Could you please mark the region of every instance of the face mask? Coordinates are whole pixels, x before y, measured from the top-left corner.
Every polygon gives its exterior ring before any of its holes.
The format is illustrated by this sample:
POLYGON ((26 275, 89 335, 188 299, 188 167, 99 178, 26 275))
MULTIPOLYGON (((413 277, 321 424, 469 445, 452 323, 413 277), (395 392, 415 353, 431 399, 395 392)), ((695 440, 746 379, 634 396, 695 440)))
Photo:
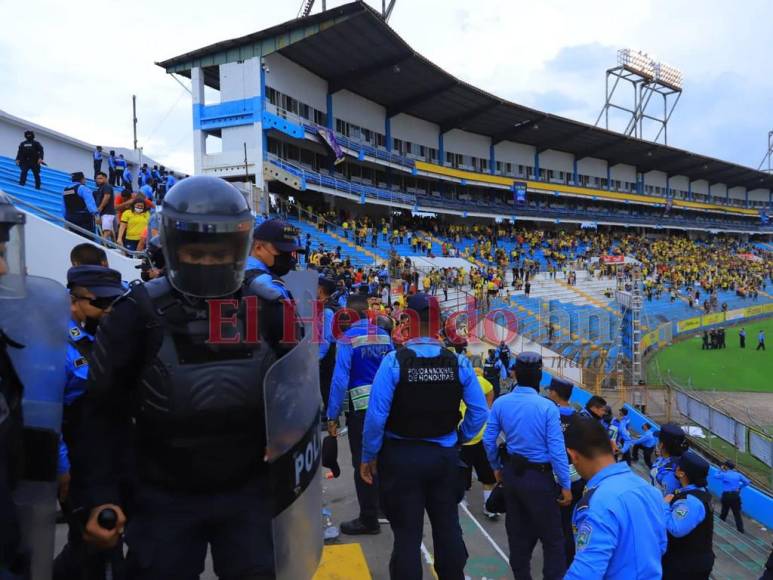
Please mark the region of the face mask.
POLYGON ((273 266, 268 269, 277 276, 283 276, 295 268, 297 262, 291 253, 281 253, 275 257, 273 266))
POLYGON ((134 213, 140 214, 144 212, 144 208, 136 208, 135 206, 134 211, 134 213))
POLYGON ((95 335, 100 321, 99 319, 90 317, 86 317, 86 320, 82 324, 82 328, 89 334, 93 336, 95 335))

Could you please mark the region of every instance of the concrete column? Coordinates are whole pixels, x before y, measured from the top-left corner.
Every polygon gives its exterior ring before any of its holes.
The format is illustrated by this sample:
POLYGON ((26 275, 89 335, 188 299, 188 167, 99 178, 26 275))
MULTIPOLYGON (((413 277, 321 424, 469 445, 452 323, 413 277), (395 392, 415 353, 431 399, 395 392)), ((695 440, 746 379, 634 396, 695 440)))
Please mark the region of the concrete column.
MULTIPOLYGON (((193 67, 191 73, 192 112, 195 118, 197 108, 203 107, 205 101, 204 96, 204 75, 201 67, 193 67)), ((203 160, 206 153, 206 135, 194 125, 193 136, 194 174, 201 174, 203 171, 203 160)))

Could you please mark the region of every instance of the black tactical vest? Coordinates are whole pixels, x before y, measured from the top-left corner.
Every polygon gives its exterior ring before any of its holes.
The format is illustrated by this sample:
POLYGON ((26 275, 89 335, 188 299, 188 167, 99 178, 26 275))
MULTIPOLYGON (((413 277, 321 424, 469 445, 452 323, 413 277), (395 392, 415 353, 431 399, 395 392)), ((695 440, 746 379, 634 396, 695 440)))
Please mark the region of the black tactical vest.
POLYGON ((84 200, 78 194, 78 188, 82 185, 78 184, 72 184, 63 190, 63 197, 65 212, 65 214, 88 213, 88 209, 84 200))
POLYGON ((484 362, 483 371, 484 378, 485 378, 494 385, 498 385, 500 378, 500 373, 499 369, 495 366, 496 362, 496 358, 493 362, 488 360, 484 362))
POLYGON ((459 406, 462 399, 462 386, 459 379, 458 360, 456 355, 442 348, 437 357, 420 357, 410 348, 404 348, 397 353, 396 358, 400 368, 400 378, 395 390, 386 428, 393 433, 402 437, 417 438, 439 437, 455 431, 461 418, 459 406))
POLYGON ((708 491, 699 489, 692 489, 685 491, 681 490, 674 494, 670 504, 683 499, 690 495, 694 496, 700 500, 704 507, 706 515, 703 521, 687 535, 680 538, 668 534, 668 545, 665 557, 677 561, 686 562, 693 557, 712 553, 713 525, 713 512, 711 504, 711 496, 708 491))
POLYGON ((223 337, 232 338, 239 332, 241 340, 232 344, 213 344, 210 340, 210 322, 204 301, 192 304, 171 289, 165 276, 145 284, 156 320, 164 334, 156 356, 145 363, 139 373, 136 425, 139 448, 138 468, 141 479, 177 490, 196 491, 220 490, 238 486, 265 469, 264 457, 266 440, 263 393, 264 376, 277 357, 266 341, 257 336, 257 343, 246 342, 249 332, 245 301, 237 308, 222 307, 223 318, 236 315, 236 324, 223 325, 223 337))

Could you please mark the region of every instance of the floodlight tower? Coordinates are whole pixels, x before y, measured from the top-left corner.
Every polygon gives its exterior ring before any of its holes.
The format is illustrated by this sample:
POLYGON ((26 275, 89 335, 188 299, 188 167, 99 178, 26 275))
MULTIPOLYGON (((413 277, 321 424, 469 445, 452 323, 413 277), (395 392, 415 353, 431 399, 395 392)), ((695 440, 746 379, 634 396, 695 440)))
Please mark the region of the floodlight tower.
POLYGON ((760 164, 758 167, 758 170, 762 170, 767 172, 769 174, 773 175, 773 130, 768 132, 768 146, 767 151, 760 164), (764 168, 767 161, 767 167, 765 170, 764 168))
POLYGON ((667 124, 682 94, 682 73, 678 69, 657 61, 645 53, 628 49, 620 49, 617 54, 617 66, 606 70, 605 87, 605 103, 595 123, 598 127, 603 117, 605 129, 609 129, 609 109, 619 110, 629 114, 628 121, 623 133, 644 140, 644 119, 658 124, 659 129, 652 141, 656 143, 663 134, 663 142, 667 145, 667 124), (625 99, 618 90, 622 80, 622 85, 629 84, 633 91, 633 103, 625 99), (662 99, 662 112, 657 105, 658 97, 662 99), (651 99, 657 95, 654 103, 651 99))

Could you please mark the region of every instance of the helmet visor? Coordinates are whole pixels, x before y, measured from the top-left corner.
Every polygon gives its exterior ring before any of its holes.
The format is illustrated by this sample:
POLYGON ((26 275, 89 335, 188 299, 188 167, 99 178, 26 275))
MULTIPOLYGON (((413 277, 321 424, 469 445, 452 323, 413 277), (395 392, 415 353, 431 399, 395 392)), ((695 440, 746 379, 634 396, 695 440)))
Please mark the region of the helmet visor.
POLYGON ((251 216, 247 219, 198 222, 200 221, 183 221, 161 211, 161 241, 170 283, 179 291, 190 296, 205 298, 221 297, 232 294, 238 290, 243 281, 245 265, 250 246, 252 227, 251 216))

